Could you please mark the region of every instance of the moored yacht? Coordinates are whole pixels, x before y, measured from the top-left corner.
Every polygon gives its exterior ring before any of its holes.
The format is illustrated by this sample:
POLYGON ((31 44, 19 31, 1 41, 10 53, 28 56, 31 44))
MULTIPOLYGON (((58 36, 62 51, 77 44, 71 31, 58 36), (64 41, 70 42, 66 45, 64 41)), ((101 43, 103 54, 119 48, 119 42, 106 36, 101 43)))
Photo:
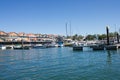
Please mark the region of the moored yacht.
POLYGON ((29 50, 31 48, 28 46, 17 45, 13 47, 15 50, 29 50))
POLYGON ((5 50, 6 48, 6 46, 0 45, 0 50, 5 50))

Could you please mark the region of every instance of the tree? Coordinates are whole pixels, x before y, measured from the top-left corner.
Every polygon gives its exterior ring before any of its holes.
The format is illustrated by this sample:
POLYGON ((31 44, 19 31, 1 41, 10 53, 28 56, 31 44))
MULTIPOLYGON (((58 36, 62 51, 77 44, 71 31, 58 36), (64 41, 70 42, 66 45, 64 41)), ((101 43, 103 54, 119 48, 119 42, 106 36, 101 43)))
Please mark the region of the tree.
POLYGON ((72 40, 78 40, 78 41, 84 38, 83 37, 82 35, 78 35, 76 34, 72 36, 72 40))
POLYGON ((72 40, 77 40, 78 35, 76 34, 72 36, 72 40))
POLYGON ((91 34, 87 35, 86 40, 93 40, 97 37, 94 35, 89 35, 91 34))
POLYGON ((79 35, 77 39, 78 40, 84 39, 83 38, 83 36, 81 35, 79 35))
POLYGON ((102 35, 98 35, 98 39, 101 40, 105 39, 107 36, 106 34, 100 34, 102 35))

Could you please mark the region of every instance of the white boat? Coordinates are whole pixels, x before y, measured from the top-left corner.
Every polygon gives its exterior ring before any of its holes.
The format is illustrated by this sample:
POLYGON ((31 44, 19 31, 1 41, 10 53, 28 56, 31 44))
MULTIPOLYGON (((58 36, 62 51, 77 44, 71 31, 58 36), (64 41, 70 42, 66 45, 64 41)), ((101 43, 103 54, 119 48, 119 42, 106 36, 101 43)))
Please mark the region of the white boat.
POLYGON ((5 50, 6 48, 6 46, 0 45, 0 50, 5 50))
POLYGON ((75 43, 73 47, 73 50, 77 50, 88 51, 92 51, 94 49, 90 47, 92 46, 86 43, 75 43))
POLYGON ((15 45, 14 48, 16 50, 29 50, 31 48, 29 46, 25 46, 19 45, 15 45))
POLYGON ((43 45, 41 44, 35 44, 37 45, 33 45, 32 48, 38 49, 43 47, 43 45))
POLYGON ((71 39, 64 39, 64 46, 67 47, 73 47, 73 46, 75 42, 76 41, 74 41, 71 39))

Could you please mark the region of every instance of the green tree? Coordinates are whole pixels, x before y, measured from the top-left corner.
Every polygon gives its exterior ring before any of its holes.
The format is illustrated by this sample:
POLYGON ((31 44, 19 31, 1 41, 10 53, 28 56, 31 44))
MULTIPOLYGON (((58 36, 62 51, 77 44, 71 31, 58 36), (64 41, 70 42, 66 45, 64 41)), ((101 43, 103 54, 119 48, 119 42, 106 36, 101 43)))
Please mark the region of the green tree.
POLYGON ((94 35, 89 35, 91 34, 87 35, 86 40, 93 40, 97 37, 94 35))
POLYGON ((77 40, 78 35, 76 34, 72 36, 72 40, 77 40))
POLYGON ((79 40, 83 39, 83 36, 81 35, 79 35, 77 39, 77 40, 81 41, 79 40))
POLYGON ((105 39, 107 36, 106 34, 100 34, 102 35, 98 35, 98 39, 101 40, 105 39))
POLYGON ((84 38, 83 37, 82 35, 78 35, 76 34, 72 36, 72 40, 78 40, 78 41, 84 38))

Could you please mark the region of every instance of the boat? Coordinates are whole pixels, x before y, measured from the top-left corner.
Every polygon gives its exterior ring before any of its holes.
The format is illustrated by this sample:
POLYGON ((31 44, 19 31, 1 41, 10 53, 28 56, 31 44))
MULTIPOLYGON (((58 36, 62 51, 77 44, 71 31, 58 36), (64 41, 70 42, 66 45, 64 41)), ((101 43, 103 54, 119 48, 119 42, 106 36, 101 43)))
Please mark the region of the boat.
POLYGON ((64 46, 67 47, 72 47, 73 45, 73 43, 64 43, 64 46))
POLYGON ((43 47, 43 45, 41 44, 35 44, 37 45, 33 45, 32 48, 34 49, 38 49, 43 47))
POLYGON ((83 47, 77 42, 75 42, 73 46, 73 51, 82 51, 83 49, 83 47))
POLYGON ((75 43, 73 47, 73 50, 77 50, 86 51, 92 51, 94 49, 91 47, 92 45, 85 43, 75 43))
POLYGON ((33 49, 42 49, 55 47, 55 45, 51 43, 52 44, 37 44, 32 46, 33 49))
POLYGON ((13 48, 12 44, 11 46, 6 46, 6 49, 13 49, 13 48))
POLYGON ((67 47, 73 47, 74 41, 71 39, 65 39, 64 42, 64 46, 67 47))
POLYGON ((63 45, 64 47, 63 42, 58 42, 57 45, 58 43, 58 47, 63 47, 63 45))
POLYGON ((0 45, 0 50, 5 50, 6 48, 6 46, 0 45))
POLYGON ((28 46, 17 45, 13 47, 15 50, 29 50, 31 48, 28 46))

